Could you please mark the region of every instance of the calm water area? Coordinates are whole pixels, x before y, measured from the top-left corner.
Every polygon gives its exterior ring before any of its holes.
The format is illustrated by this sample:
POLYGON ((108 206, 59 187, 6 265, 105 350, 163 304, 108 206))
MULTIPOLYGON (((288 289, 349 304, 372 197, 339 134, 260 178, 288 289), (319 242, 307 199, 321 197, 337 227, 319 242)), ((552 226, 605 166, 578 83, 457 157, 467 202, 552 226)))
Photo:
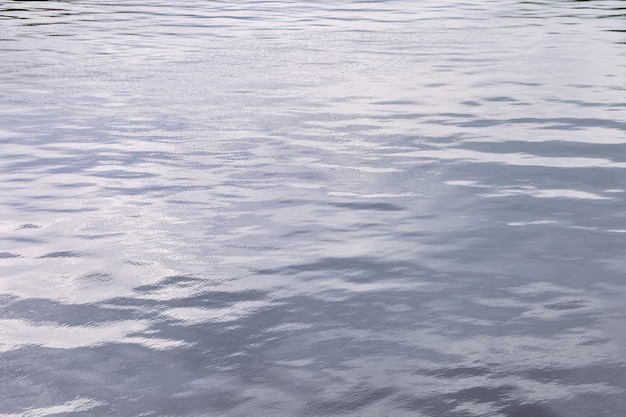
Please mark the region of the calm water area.
POLYGON ((549 417, 626 417, 626 1, 257 0, 116 0, 0 1, 0 417, 158 416, 549 417))

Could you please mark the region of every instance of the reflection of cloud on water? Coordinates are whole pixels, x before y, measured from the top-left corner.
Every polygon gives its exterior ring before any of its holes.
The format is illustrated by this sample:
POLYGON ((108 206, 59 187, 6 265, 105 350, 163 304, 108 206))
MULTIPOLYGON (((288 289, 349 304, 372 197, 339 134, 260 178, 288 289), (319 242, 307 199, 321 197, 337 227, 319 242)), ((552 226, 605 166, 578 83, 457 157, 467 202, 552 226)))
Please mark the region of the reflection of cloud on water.
POLYGON ((519 195, 526 195, 538 198, 563 198, 576 199, 599 200, 607 200, 612 198, 592 193, 577 190, 557 189, 536 189, 532 187, 524 188, 508 188, 508 187, 489 194, 480 194, 484 197, 505 197, 519 195))
MULTIPOLYGON (((585 191, 570 189, 542 189, 532 185, 514 186, 492 186, 481 184, 475 181, 459 180, 452 180, 444 182, 448 185, 470 187, 482 189, 491 189, 494 191, 488 192, 484 192, 478 195, 482 197, 486 197, 490 198, 497 197, 508 197, 522 195, 543 199, 554 198, 592 200, 611 200, 615 197, 602 195, 585 191)), ((552 223, 552 221, 541 221, 537 222, 527 222, 523 224, 543 224, 552 223)))
POLYGON ((626 162, 616 162, 602 158, 580 157, 549 157, 536 155, 525 153, 506 153, 482 152, 473 150, 454 148, 445 148, 437 150, 423 150, 399 153, 395 156, 406 158, 446 160, 459 160, 477 163, 493 163, 517 166, 533 166, 559 168, 594 168, 598 167, 607 168, 626 168, 626 162))
POLYGON ((92 347, 110 343, 119 343, 136 344, 153 349, 166 349, 186 345, 186 342, 139 336, 150 327, 150 322, 143 320, 137 321, 131 320, 117 321, 95 326, 73 326, 50 324, 35 324, 15 319, 0 320, 0 352, 10 351, 26 345, 34 345, 57 349, 70 349, 82 347, 92 347))
POLYGON ((0 417, 43 417, 53 415, 59 415, 62 413, 74 413, 88 411, 103 405, 106 403, 85 398, 79 398, 74 400, 68 401, 58 405, 40 408, 33 408, 27 411, 16 413, 0 414, 0 417))
POLYGON ((167 316, 185 323, 186 325, 203 323, 208 322, 220 323, 229 322, 235 322, 247 316, 254 314, 258 310, 268 306, 267 301, 242 301, 223 308, 210 309, 197 307, 175 308, 168 310, 164 313, 167 316))

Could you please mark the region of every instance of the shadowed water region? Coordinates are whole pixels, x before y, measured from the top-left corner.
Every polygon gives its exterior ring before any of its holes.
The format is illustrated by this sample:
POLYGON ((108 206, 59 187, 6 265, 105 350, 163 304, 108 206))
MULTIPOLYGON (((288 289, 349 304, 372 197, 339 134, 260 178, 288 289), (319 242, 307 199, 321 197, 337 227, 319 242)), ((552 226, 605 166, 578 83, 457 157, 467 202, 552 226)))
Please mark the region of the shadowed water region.
POLYGON ((626 214, 624 204, 626 189, 626 4, 622 1, 341 1, 259 0, 121 1, 1 1, 0 5, 0 416, 212 416, 623 417, 626 413, 626 214))

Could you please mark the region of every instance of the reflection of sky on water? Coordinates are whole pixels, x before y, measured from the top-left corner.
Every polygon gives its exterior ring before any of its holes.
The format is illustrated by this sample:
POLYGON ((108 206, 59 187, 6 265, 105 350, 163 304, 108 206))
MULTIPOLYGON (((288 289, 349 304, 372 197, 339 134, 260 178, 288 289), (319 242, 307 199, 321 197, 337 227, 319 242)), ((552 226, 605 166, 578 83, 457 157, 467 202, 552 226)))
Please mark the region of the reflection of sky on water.
POLYGON ((619 326, 623 323, 624 161, 620 153, 624 138, 623 52, 619 1, 449 4, 396 1, 367 3, 283 2, 92 3, 82 2, 15 2, 0 6, 3 33, 0 37, 0 281, 0 369, 13 383, 0 384, 0 415, 257 415, 341 415, 551 417, 623 414, 625 345, 619 326))

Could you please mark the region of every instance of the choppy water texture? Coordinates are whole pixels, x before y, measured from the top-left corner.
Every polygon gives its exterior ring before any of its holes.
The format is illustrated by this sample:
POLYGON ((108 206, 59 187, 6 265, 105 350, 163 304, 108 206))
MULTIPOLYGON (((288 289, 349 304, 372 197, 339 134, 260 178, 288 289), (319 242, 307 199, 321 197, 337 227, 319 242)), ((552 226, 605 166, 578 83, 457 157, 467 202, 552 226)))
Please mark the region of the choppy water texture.
POLYGON ((299 1, 105 1, 2 1, 0 11, 0 416, 242 416, 623 417, 626 413, 626 51, 626 3, 622 1, 299 1))

